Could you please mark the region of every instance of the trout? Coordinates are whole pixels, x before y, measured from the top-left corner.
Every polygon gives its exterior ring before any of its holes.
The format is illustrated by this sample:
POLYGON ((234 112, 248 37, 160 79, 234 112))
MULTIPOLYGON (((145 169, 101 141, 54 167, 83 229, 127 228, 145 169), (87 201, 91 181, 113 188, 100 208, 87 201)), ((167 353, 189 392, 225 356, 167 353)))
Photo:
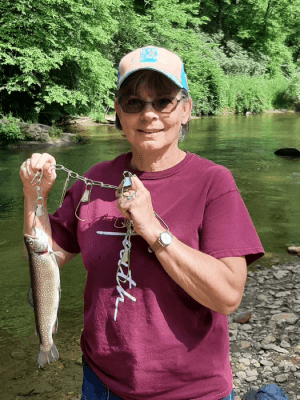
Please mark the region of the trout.
POLYGON ((39 352, 37 356, 37 364, 40 369, 45 363, 51 363, 59 358, 59 354, 52 338, 52 333, 56 333, 58 324, 57 315, 60 296, 60 279, 59 268, 56 261, 55 256, 49 244, 47 235, 39 229, 35 228, 35 237, 24 233, 24 241, 28 253, 29 261, 30 279, 31 285, 28 292, 27 298, 28 304, 34 308, 35 321, 36 325, 36 331, 39 337, 40 343, 39 352))

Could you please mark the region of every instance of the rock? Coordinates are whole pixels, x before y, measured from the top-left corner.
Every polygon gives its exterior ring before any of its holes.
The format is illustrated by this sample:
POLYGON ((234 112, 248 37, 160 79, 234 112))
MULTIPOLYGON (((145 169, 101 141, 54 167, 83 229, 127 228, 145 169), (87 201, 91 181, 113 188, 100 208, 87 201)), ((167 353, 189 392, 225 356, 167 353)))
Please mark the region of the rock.
POLYGON ((263 348, 267 350, 271 350, 270 349, 275 351, 279 353, 288 354, 288 351, 285 349, 275 345, 276 344, 265 344, 267 345, 262 345, 262 349, 263 348))
POLYGON ((241 349, 249 348, 251 345, 249 341, 240 341, 239 344, 241 349))
POLYGON ((277 313, 273 315, 269 321, 269 325, 274 325, 279 321, 281 320, 286 321, 289 319, 290 319, 290 321, 294 320, 295 318, 299 319, 298 318, 294 313, 277 313))
POLYGON ((261 361, 260 359, 260 364, 266 366, 273 366, 274 364, 272 361, 263 359, 261 361))
POLYGON ((300 247, 293 246, 289 246, 291 247, 288 247, 288 252, 292 254, 300 255, 300 247))
POLYGON ((282 292, 277 292, 275 295, 276 298, 281 297, 286 297, 292 294, 291 293, 290 291, 280 291, 282 292))
POLYGON ((269 335, 262 341, 262 345, 265 344, 269 344, 277 340, 276 339, 274 336, 270 335, 269 335))
POLYGON ((105 116, 106 121, 111 124, 115 124, 116 118, 116 116, 114 115, 110 115, 108 116, 109 115, 105 116))
POLYGON ((245 380, 248 382, 252 382, 257 380, 258 378, 258 376, 247 376, 245 380))
POLYGON ((240 364, 243 364, 249 366, 250 364, 250 360, 247 358, 241 358, 239 361, 240 364))
MULTIPOLYGON (((39 144, 43 143, 51 145, 58 145, 62 144, 78 142, 79 138, 75 134, 64 132, 54 137, 51 137, 51 131, 53 128, 47 125, 40 124, 38 123, 34 124, 30 124, 22 122, 16 122, 19 126, 21 131, 25 136, 25 140, 19 140, 18 144, 28 145, 32 145, 39 144)), ((0 124, 3 122, 0 120, 0 124)))
POLYGON ((247 331, 252 330, 252 326, 249 324, 245 324, 240 326, 240 330, 242 330, 247 331))
POLYGON ((247 370, 246 372, 247 376, 257 376, 258 374, 259 373, 255 370, 247 370))
POLYGON ((294 324, 298 321, 299 317, 295 315, 293 316, 292 316, 286 319, 286 322, 293 325, 294 324))
POLYGON ((275 377, 275 379, 277 383, 281 383, 287 381, 288 379, 288 374, 281 374, 283 375, 279 375, 275 377))
POLYGON ((247 375, 246 374, 244 371, 239 371, 235 374, 238 378, 243 379, 245 379, 247 375))
POLYGON ((296 148, 279 148, 281 149, 278 149, 273 153, 278 156, 297 157, 300 157, 300 151, 296 148))
POLYGON ((280 280, 286 276, 289 272, 287 271, 279 271, 277 272, 273 272, 274 277, 278 280, 280 280))
POLYGON ((261 294, 257 296, 257 300, 267 302, 268 301, 268 297, 266 296, 267 295, 261 294))
POLYGON ((281 347, 285 348, 289 348, 292 346, 287 342, 288 341, 282 340, 280 344, 281 347))
POLYGON ((235 315, 234 317, 234 321, 240 324, 244 324, 250 321, 251 317, 251 312, 247 311, 243 312, 241 312, 235 315))

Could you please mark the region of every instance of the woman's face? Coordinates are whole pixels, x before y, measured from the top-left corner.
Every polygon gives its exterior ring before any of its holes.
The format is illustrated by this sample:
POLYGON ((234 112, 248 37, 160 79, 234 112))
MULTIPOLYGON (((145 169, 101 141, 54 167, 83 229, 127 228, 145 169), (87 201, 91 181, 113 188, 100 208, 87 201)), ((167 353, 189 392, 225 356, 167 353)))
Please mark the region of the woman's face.
MULTIPOLYGON (((155 89, 143 88, 135 94, 129 95, 129 100, 134 102, 140 100, 147 102, 142 110, 137 113, 129 114, 123 111, 118 101, 115 101, 115 109, 121 124, 123 132, 133 149, 139 152, 159 150, 163 150, 167 151, 171 147, 177 147, 178 143, 178 134, 182 125, 188 122, 191 110, 191 101, 184 100, 179 101, 173 110, 167 113, 163 113, 156 110, 151 102, 158 97, 161 98, 164 96, 161 92, 157 95, 155 89)), ((180 90, 173 89, 164 95, 168 98, 173 98, 180 99, 180 90)))

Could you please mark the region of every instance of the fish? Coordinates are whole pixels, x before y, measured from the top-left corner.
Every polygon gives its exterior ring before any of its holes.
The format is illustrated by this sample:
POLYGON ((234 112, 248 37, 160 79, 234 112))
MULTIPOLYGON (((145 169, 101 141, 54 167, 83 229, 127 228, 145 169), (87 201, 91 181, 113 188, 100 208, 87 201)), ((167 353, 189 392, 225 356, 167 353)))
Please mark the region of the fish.
POLYGON ((39 337, 40 344, 38 354, 36 359, 39 369, 46 363, 50 364, 59 358, 59 353, 53 341, 52 334, 57 332, 58 324, 58 320, 57 316, 60 298, 60 277, 59 268, 55 258, 55 254, 49 244, 47 235, 40 229, 34 228, 34 237, 28 234, 24 234, 24 241, 28 253, 30 277, 30 285, 27 296, 27 303, 34 308, 36 331, 39 337))

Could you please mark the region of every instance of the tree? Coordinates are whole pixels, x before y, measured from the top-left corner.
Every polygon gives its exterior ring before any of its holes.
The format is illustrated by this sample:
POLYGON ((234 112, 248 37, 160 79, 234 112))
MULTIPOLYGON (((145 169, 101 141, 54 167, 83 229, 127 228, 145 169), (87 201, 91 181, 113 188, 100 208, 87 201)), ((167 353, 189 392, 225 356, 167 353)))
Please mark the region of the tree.
POLYGON ((292 2, 289 0, 221 0, 207 0, 199 3, 199 15, 204 15, 211 19, 209 23, 203 27, 205 32, 211 34, 216 34, 220 29, 224 34, 222 45, 226 48, 228 41, 234 41, 241 46, 246 51, 250 52, 255 57, 260 58, 261 54, 265 56, 269 57, 268 70, 271 75, 278 73, 287 65, 292 62, 291 51, 286 45, 289 39, 293 43, 298 43, 297 38, 292 36, 295 31, 295 24, 299 28, 299 14, 300 0, 295 0, 292 2))
POLYGON ((46 122, 53 121, 61 115, 85 112, 98 102, 103 107, 111 102, 110 97, 115 81, 115 72, 108 56, 111 36, 117 29, 117 21, 112 16, 120 4, 118 0, 9 0, 0 2, 0 107, 4 113, 12 112, 16 115, 26 119, 38 119, 46 122))
POLYGON ((199 34, 200 27, 207 22, 207 17, 199 18, 198 13, 198 4, 193 0, 182 1, 178 0, 125 0, 119 14, 119 29, 113 40, 115 44, 114 56, 117 63, 124 54, 138 47, 150 45, 164 47, 178 54, 184 62, 189 84, 190 92, 194 102, 194 110, 197 114, 206 113, 214 113, 220 107, 220 92, 222 72, 213 58, 210 43, 205 43, 199 34))

